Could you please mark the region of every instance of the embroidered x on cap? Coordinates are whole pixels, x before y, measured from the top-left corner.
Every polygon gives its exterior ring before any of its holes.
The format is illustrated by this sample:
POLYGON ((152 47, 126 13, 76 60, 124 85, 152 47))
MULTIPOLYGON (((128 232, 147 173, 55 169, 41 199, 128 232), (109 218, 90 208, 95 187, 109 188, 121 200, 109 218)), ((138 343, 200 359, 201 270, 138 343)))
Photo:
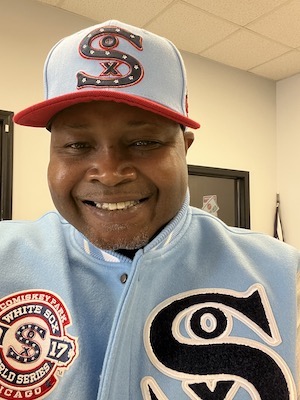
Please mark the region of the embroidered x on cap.
POLYGON ((44 70, 45 92, 46 100, 25 109, 16 114, 14 120, 17 124, 38 127, 46 127, 56 113, 74 104, 96 100, 112 101, 121 102, 147 110, 165 117, 192 128, 200 128, 199 123, 189 118, 187 112, 187 91, 185 67, 181 56, 176 47, 168 40, 145 30, 113 20, 83 30, 63 39, 54 46, 47 58, 44 70))

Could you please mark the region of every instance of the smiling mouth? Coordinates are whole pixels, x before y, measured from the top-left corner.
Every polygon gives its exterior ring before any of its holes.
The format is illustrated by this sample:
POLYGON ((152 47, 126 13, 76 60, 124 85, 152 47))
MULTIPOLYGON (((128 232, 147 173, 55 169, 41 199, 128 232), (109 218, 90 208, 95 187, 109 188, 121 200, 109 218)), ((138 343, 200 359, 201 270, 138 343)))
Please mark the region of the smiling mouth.
POLYGON ((134 200, 122 202, 110 203, 104 202, 106 203, 100 203, 88 200, 84 201, 84 204, 95 207, 102 210, 114 211, 118 210, 126 210, 139 204, 146 199, 143 199, 139 201, 134 201, 134 200))

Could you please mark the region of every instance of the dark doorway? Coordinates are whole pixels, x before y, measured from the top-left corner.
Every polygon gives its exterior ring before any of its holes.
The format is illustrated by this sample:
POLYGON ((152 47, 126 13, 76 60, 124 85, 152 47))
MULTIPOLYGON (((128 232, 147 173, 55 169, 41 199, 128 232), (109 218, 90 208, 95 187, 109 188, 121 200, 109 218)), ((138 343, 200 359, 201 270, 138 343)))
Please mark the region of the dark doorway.
POLYGON ((204 210, 218 217, 228 225, 250 229, 250 210, 249 187, 249 172, 244 171, 188 165, 189 179, 189 184, 191 199, 191 205, 204 210))

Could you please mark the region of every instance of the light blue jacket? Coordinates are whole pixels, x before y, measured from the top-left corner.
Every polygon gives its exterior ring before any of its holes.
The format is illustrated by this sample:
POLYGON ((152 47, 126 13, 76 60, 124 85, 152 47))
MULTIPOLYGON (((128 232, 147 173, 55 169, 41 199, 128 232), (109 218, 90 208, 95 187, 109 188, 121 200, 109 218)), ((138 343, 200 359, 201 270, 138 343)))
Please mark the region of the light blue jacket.
POLYGON ((150 244, 136 253, 133 261, 117 253, 96 248, 55 212, 47 214, 35 222, 0 222, 0 399, 21 398, 55 400, 172 400, 226 398, 237 400, 296 400, 296 321, 297 317, 296 284, 299 255, 296 250, 268 236, 226 226, 218 219, 185 203, 179 213, 150 244))

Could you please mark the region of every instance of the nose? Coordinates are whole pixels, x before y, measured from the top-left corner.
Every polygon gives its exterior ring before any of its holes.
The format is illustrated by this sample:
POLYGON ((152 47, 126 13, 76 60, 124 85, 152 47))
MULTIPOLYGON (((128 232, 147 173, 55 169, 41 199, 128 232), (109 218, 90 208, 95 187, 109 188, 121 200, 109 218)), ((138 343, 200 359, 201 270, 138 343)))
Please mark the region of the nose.
POLYGON ((133 161, 123 152, 114 148, 109 148, 103 149, 96 154, 90 167, 86 173, 88 181, 97 181, 101 183, 106 186, 115 186, 121 183, 129 182, 135 180, 137 176, 137 172, 136 168, 133 164, 133 161))

